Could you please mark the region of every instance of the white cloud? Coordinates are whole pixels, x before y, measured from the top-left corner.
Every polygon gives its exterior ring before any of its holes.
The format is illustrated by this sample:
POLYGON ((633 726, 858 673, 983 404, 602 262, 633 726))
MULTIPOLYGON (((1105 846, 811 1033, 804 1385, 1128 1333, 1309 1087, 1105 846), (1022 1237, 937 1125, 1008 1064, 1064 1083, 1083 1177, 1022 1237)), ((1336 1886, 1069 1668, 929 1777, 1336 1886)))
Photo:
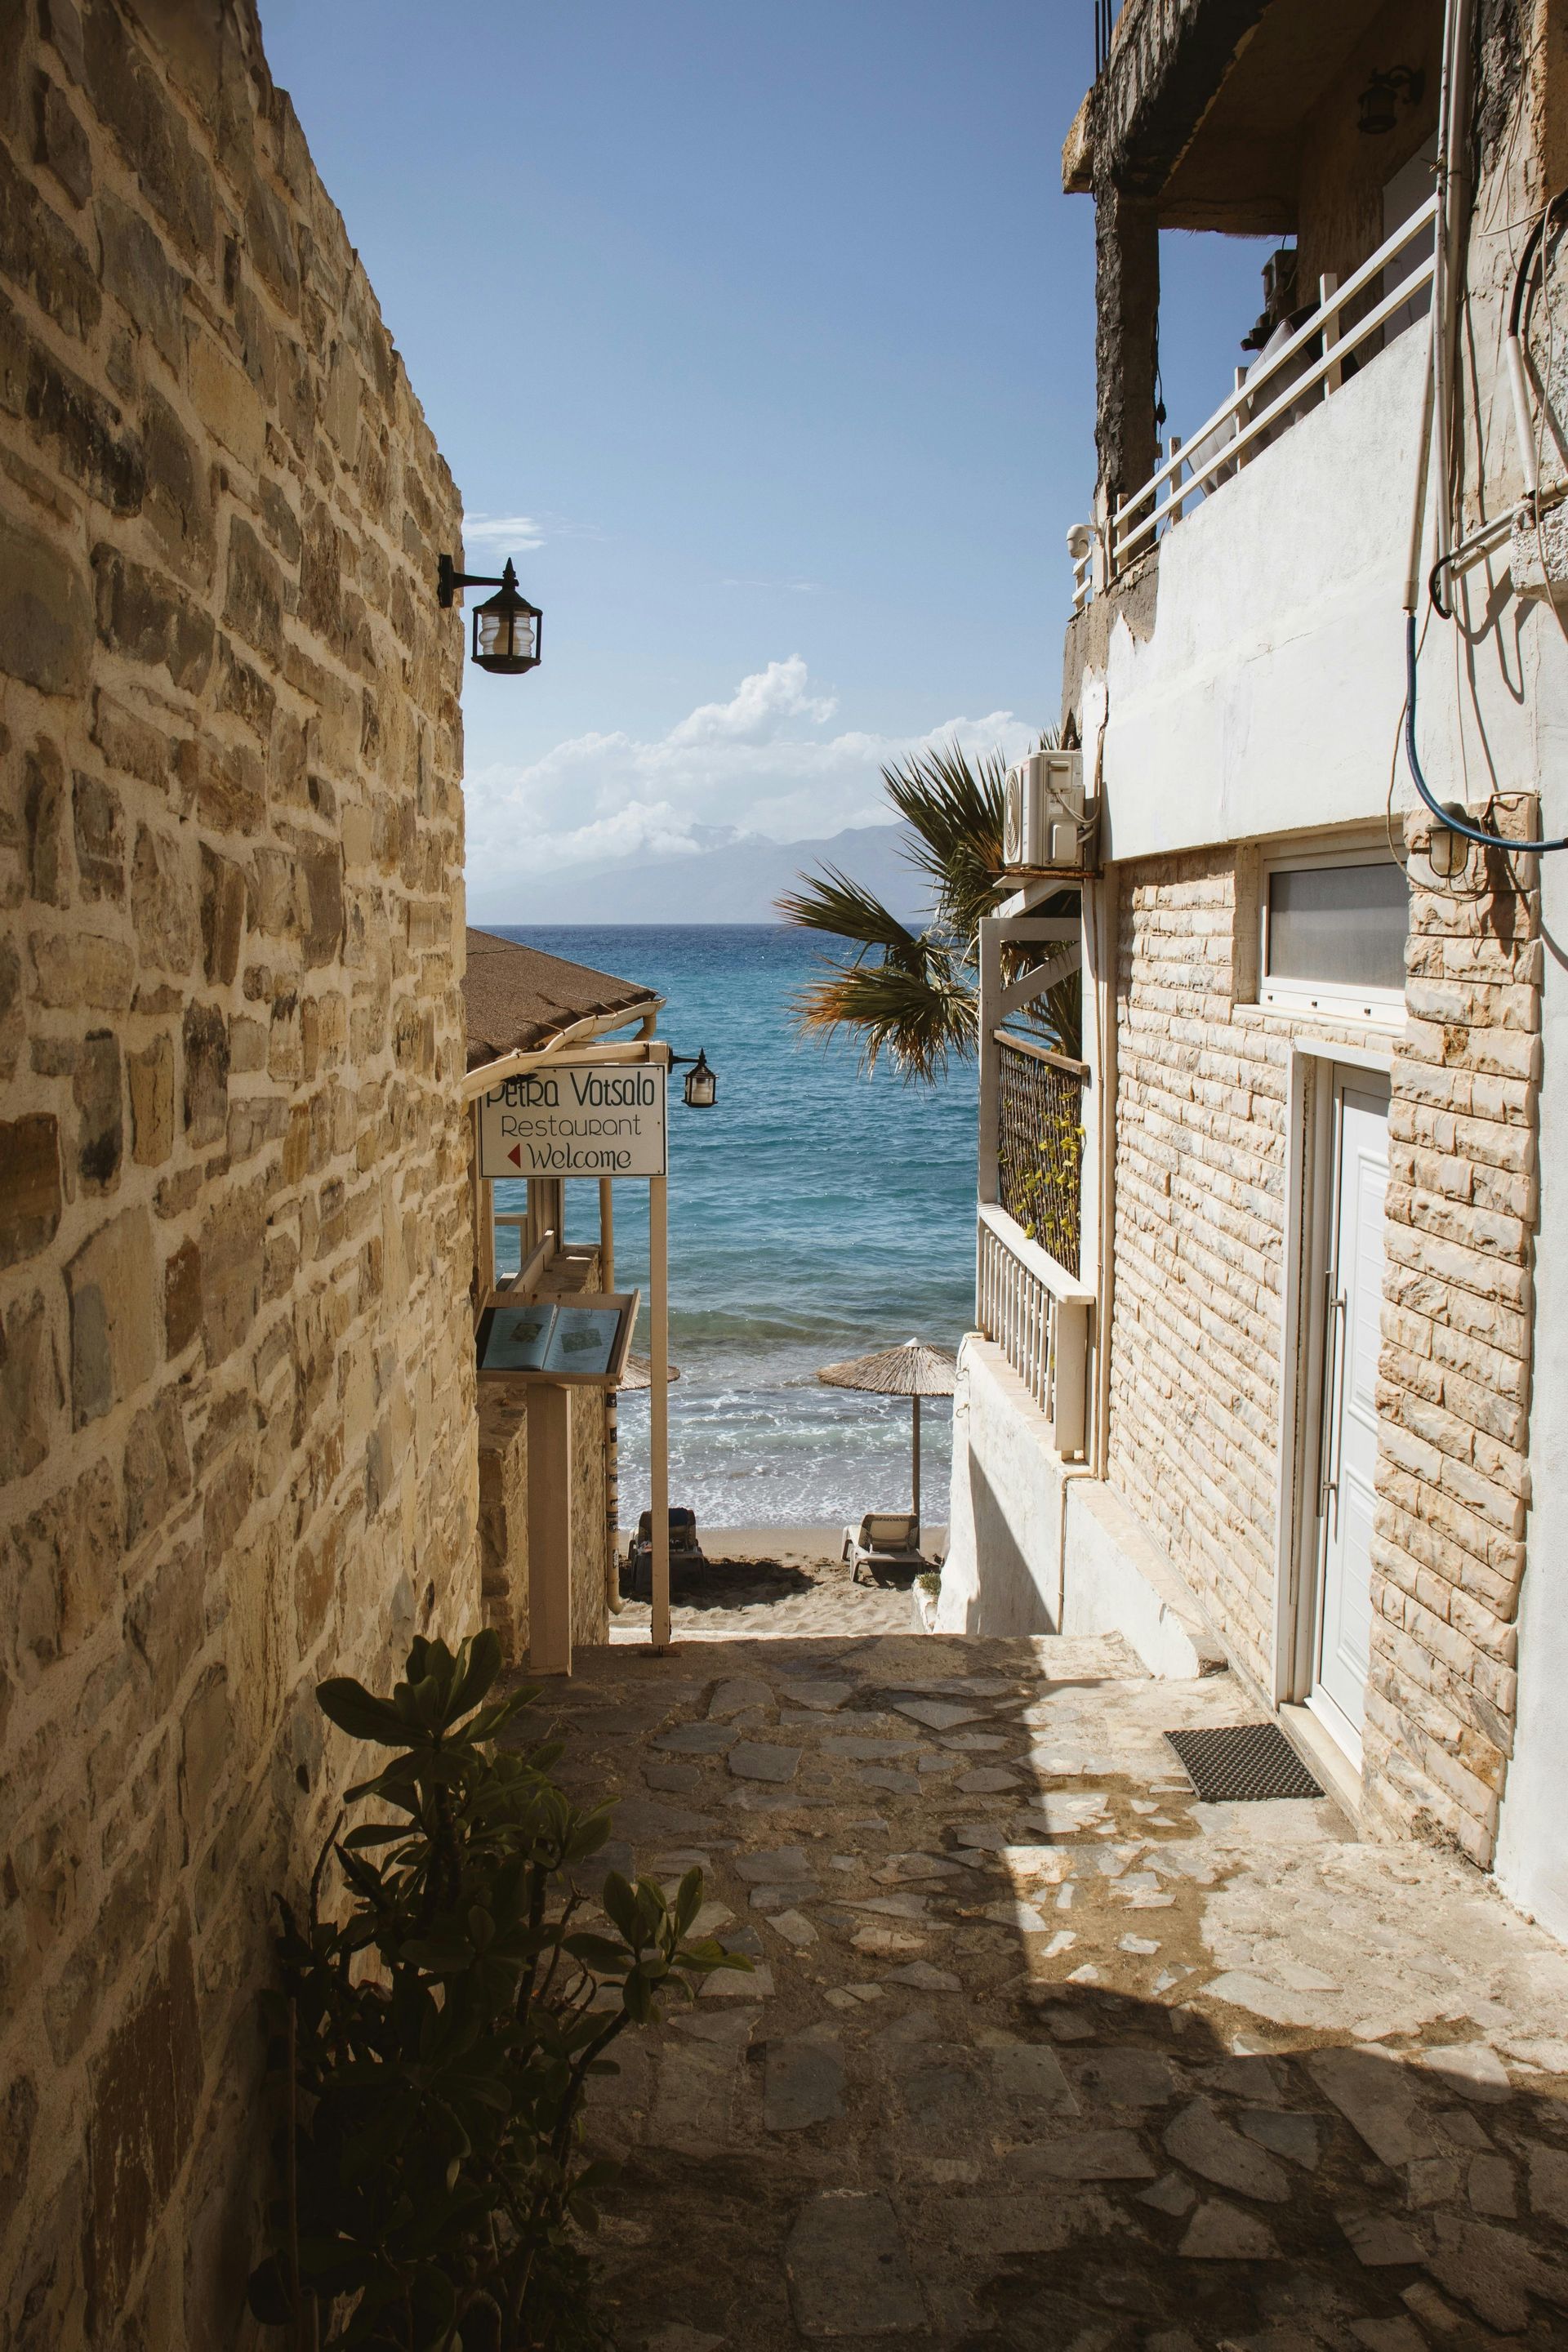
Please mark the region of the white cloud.
POLYGON ((511 554, 532 552, 544 543, 544 527, 537 519, 521 515, 502 516, 479 513, 463 516, 463 536, 466 546, 479 544, 503 546, 511 554))
POLYGON ((822 583, 806 579, 792 579, 786 580, 734 576, 726 576, 720 582, 721 586, 727 589, 750 589, 801 594, 810 594, 820 593, 822 583))
POLYGON ((920 736, 826 730, 838 708, 832 693, 815 690, 804 660, 794 656, 745 677, 728 700, 701 705, 658 738, 642 739, 623 730, 590 733, 566 740, 522 769, 496 764, 469 772, 466 782, 470 887, 482 877, 487 889, 579 862, 692 855, 721 827, 786 842, 826 835, 889 816, 879 777, 883 764, 955 739, 974 754, 999 745, 1013 755, 1026 750, 1037 731, 1008 710, 951 719, 920 736))

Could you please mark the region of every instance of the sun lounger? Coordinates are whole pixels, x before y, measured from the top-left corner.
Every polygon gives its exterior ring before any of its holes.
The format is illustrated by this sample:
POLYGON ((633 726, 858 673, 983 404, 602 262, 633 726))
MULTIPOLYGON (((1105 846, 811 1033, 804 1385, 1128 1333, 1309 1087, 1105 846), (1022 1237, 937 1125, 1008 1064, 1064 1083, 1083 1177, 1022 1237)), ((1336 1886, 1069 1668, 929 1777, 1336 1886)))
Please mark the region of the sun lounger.
POLYGON ((845 1527, 842 1559, 852 1565, 853 1580, 859 1581, 862 1569, 872 1570, 879 1565, 923 1567, 927 1565, 920 1548, 920 1522, 918 1514, 911 1511, 865 1514, 858 1529, 851 1526, 845 1527))
MULTIPOLYGON (((672 1573, 678 1566, 706 1565, 699 1540, 694 1510, 681 1507, 669 1507, 669 1556, 672 1573)), ((640 1516, 637 1536, 627 1552, 628 1598, 651 1597, 652 1564, 652 1512, 645 1511, 640 1516)))

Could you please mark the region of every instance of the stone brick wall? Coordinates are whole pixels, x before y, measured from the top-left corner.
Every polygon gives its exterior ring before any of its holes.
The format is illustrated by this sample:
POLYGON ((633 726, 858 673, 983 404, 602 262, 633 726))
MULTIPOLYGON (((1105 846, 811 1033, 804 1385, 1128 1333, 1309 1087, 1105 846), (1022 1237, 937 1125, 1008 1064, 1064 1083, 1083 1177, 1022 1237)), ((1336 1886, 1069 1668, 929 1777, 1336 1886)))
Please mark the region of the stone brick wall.
MULTIPOLYGON (((1363 1786, 1369 1826, 1441 1838, 1484 1865, 1490 1861, 1514 1717, 1515 1614, 1524 1565, 1542 941, 1531 862, 1490 856, 1457 887, 1434 881, 1425 862, 1426 825, 1410 819, 1412 905, 1405 1026, 1394 1050, 1372 1663, 1367 1692, 1363 1786)), ((1257 893, 1247 850, 1224 849, 1129 866, 1121 879, 1115 1276, 1108 1475, 1183 1572, 1226 1645, 1266 1690, 1271 1686, 1290 1025, 1248 1003, 1257 893)), ((1534 825, 1532 803, 1500 808, 1503 830, 1523 838, 1534 825)), ((1359 1033, 1313 1020, 1313 1036, 1353 1044, 1359 1033)))
MULTIPOLYGON (((1370 1811, 1389 1824, 1448 1840, 1482 1865, 1490 1862, 1515 1712, 1515 1616, 1525 1561, 1542 957, 1535 861, 1476 851, 1462 880, 1436 883, 1425 860, 1429 823, 1408 819, 1413 890, 1406 1030, 1394 1060, 1373 1592, 1373 1647, 1367 1697, 1365 1791, 1370 1811)), ((1500 829, 1518 839, 1536 832, 1534 801, 1521 799, 1496 808, 1500 829)))
MULTIPOLYGON (((1127 866, 1120 886, 1115 1252, 1107 1475, 1184 1575, 1216 1632, 1265 1689, 1271 1688, 1279 1415, 1283 1300, 1290 1026, 1245 1000, 1256 987, 1256 853, 1230 846, 1127 866)), ((1364 1043, 1364 1034, 1314 1020, 1314 1036, 1364 1043)))
POLYGON ((462 1122, 460 623, 434 605, 436 554, 458 543, 459 503, 286 98, 270 86, 250 0, 16 0, 0 13, 0 2082, 5 2347, 235 2346, 266 2153, 253 1994, 266 1965, 269 1890, 301 1876, 353 1760, 310 1696, 324 1671, 386 1675, 416 1627, 465 1630, 479 1614, 468 1222, 462 1122))

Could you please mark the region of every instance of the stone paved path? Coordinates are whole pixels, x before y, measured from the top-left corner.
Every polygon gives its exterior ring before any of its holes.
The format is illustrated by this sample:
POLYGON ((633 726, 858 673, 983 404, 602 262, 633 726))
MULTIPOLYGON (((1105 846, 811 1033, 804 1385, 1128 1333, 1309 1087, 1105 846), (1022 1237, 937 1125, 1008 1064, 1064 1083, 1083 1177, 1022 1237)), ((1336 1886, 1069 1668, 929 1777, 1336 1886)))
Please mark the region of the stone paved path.
POLYGON ((983 2352, 1445 2352, 1568 2345, 1568 1958, 1458 1865, 1426 1850, 1359 1845, 1331 1803, 1198 1804, 1161 1732, 1251 1717, 1231 1677, 1156 1684, 1116 1641, 923 1639, 908 1636, 696 1644, 661 1662, 625 1648, 590 1654, 549 1702, 571 1727, 567 1771, 586 1790, 620 1794, 615 1864, 674 1878, 694 1859, 709 1873, 710 1924, 756 1956, 754 1976, 726 1976, 636 2048, 595 2108, 595 2137, 626 2162, 603 2233, 606 2297, 623 2352, 760 2352, 830 2342, 983 2352))

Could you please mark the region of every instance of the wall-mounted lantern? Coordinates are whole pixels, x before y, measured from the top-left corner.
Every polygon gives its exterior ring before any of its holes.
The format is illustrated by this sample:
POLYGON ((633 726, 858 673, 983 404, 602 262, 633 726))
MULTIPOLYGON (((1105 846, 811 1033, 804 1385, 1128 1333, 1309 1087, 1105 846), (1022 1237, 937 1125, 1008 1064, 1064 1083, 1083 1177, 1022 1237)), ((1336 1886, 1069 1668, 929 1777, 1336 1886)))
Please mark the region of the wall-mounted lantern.
MULTIPOLYGON (((1434 820, 1426 858, 1432 872, 1440 880, 1453 880, 1465 875, 1470 856, 1470 842, 1450 824, 1434 820)), ((1468 823, 1465 808, 1458 801, 1443 803, 1443 816, 1468 823)))
POLYGON ((1363 135, 1384 136, 1395 128, 1401 104, 1409 109, 1418 104, 1425 90, 1425 75, 1420 69, 1399 66, 1373 73, 1358 101, 1358 127, 1363 135))
POLYGON ((700 1050, 697 1057, 671 1054, 672 1065, 691 1064, 684 1086, 684 1101, 689 1108, 706 1108, 713 1107, 716 1099, 717 1076, 706 1062, 705 1050, 700 1050))
POLYGON ((521 675, 540 663, 542 612, 521 594, 513 564, 509 558, 500 577, 457 572, 449 554, 438 558, 437 597, 442 609, 451 608, 457 591, 477 585, 495 586, 500 592, 474 608, 471 660, 494 674, 521 675))

